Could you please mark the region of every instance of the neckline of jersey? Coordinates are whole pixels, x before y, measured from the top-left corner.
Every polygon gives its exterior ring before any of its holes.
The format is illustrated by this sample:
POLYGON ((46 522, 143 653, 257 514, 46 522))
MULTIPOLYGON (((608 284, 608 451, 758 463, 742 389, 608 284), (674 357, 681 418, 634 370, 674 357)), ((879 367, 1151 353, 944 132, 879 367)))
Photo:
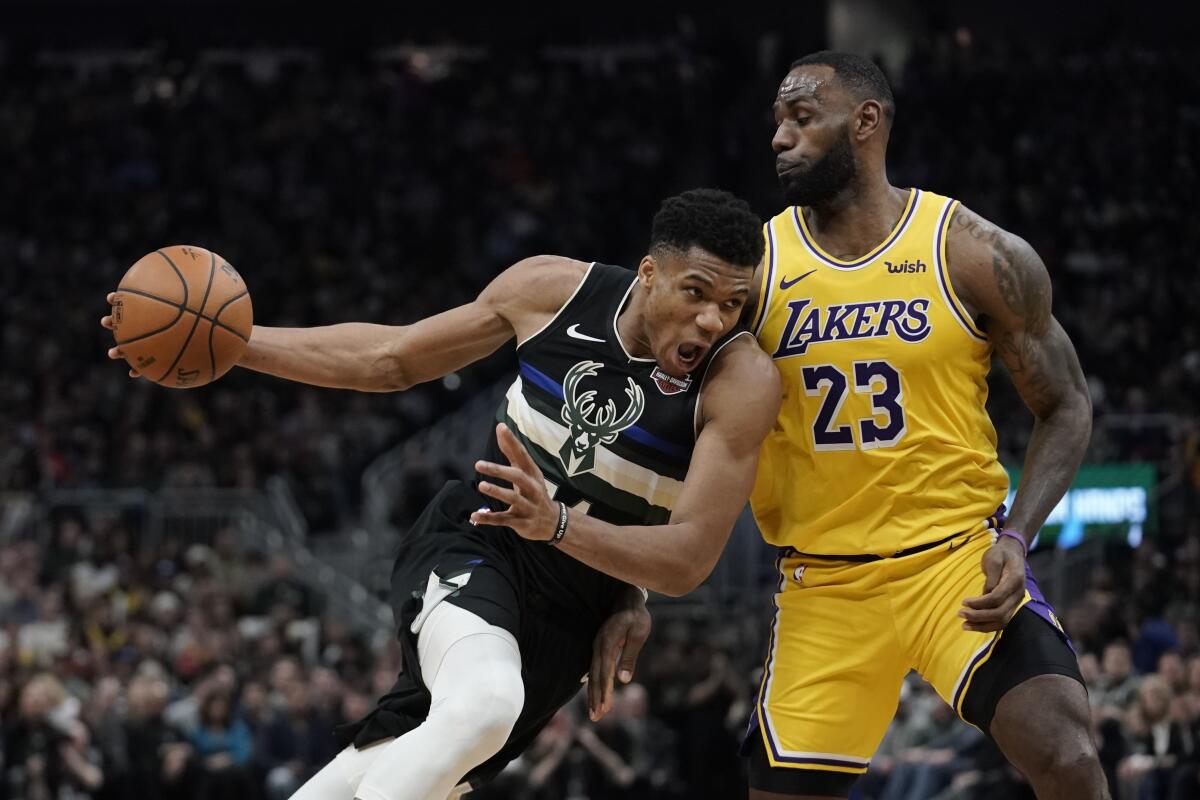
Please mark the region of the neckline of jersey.
POLYGON ((631 293, 638 280, 636 274, 628 288, 620 301, 617 305, 613 315, 611 325, 614 338, 622 353, 629 362, 650 363, 656 363, 656 358, 652 358, 635 357, 630 354, 628 349, 622 339, 619 331, 618 320, 620 314, 627 304, 631 293))
POLYGON ((862 268, 874 260, 900 238, 915 214, 921 192, 914 187, 909 189, 909 194, 904 211, 888 236, 865 255, 852 261, 841 260, 830 255, 821 248, 809 231, 799 206, 792 206, 793 221, 802 242, 812 255, 828 265, 841 270, 853 270, 862 268))

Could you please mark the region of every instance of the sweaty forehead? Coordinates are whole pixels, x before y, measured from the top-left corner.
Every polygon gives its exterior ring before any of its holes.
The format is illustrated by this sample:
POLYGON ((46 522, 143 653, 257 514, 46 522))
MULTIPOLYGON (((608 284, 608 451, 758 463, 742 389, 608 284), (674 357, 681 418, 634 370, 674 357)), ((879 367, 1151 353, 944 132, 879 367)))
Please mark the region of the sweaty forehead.
POLYGON ((793 70, 783 79, 778 90, 777 101, 787 104, 806 100, 819 102, 827 96, 832 82, 833 72, 832 68, 818 65, 799 67, 793 70))

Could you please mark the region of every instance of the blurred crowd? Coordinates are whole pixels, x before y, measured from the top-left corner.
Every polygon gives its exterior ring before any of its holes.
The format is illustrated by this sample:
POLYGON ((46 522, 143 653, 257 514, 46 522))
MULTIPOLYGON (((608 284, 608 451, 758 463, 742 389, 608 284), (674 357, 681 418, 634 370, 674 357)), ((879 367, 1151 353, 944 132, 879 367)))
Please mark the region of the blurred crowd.
POLYGON ((129 522, 116 516, 98 524, 68 515, 59 520, 47 544, 24 540, 0 546, 0 796, 8 800, 61 800, 65 798, 284 798, 333 753, 332 726, 364 715, 375 695, 394 681, 397 661, 394 651, 372 652, 362 637, 322 611, 322 600, 292 575, 288 561, 240 549, 231 530, 218 531, 211 545, 193 544, 184 549, 169 537, 157 552, 138 555, 129 546, 129 522))
MULTIPOLYGON (((356 517, 361 470, 378 454, 455 405, 510 366, 504 356, 451 380, 398 395, 363 395, 304 388, 236 371, 212 387, 181 393, 131 381, 102 355, 111 342, 98 325, 106 295, 130 263, 154 247, 190 241, 224 254, 249 281, 258 322, 293 326, 357 320, 400 324, 468 299, 503 265, 541 251, 631 264, 642 249, 657 201, 677 189, 713 183, 746 195, 763 215, 775 213, 768 107, 787 60, 766 37, 756 53, 714 53, 683 41, 628 57, 444 56, 386 60, 244 53, 214 57, 15 57, 0 48, 0 297, 0 493, 95 487, 259 486, 272 474, 290 480, 312 530, 334 530, 356 517)), ((1191 307, 1200 293, 1200 228, 1189 220, 1200 149, 1200 58, 1195 53, 1127 47, 1035 53, 957 35, 922 42, 895 79, 898 104, 891 179, 950 194, 1031 241, 1053 274, 1056 314, 1078 347, 1095 403, 1098 430, 1091 460, 1149 461, 1159 466, 1158 531, 1135 550, 1114 543, 1083 596, 1060 611, 1081 655, 1105 766, 1121 800, 1171 800, 1199 796, 1200 728, 1200 443, 1195 398, 1200 390, 1200 333, 1191 307)), ((62 516, 0 544, 0 800, 284 798, 332 754, 331 725, 360 716, 396 677, 396 649, 377 650, 331 615, 282 558, 243 549, 229 530, 185 549, 168 536, 148 553, 128 520, 62 516)), ((736 754, 761 666, 770 598, 761 586, 739 607, 662 608, 637 678, 600 725, 570 706, 481 798, 740 797, 742 776, 736 754)), ((860 794, 878 800, 1021 798, 1031 794, 990 743, 914 680, 860 794)), ((1020 464, 1030 419, 1001 376, 991 400, 1006 464, 1020 464)), ((435 488, 446 466, 434 453, 411 480, 435 488)))
MULTIPOLYGON (((132 522, 123 518, 63 515, 47 540, 24 539, 0 545, 0 800, 128 799, 149 798, 283 800, 334 754, 333 726, 360 718, 392 683, 401 664, 394 643, 377 649, 323 609, 322 599, 295 578, 286 560, 241 549, 231 529, 218 531, 210 544, 182 545, 166 536, 156 552, 140 554, 129 545, 132 522)), ((581 699, 565 708, 523 756, 475 796, 482 800, 637 797, 652 800, 741 797, 744 778, 737 754, 761 673, 769 598, 760 594, 736 608, 697 604, 655 606, 655 632, 639 662, 636 682, 618 690, 614 710, 598 724, 587 722, 581 699)), ((1115 797, 1125 800, 1182 800, 1200 795, 1200 549, 1193 544, 1168 557, 1146 544, 1134 552, 1115 547, 1066 616, 1089 690, 1096 738, 1115 797)), ((897 716, 858 791, 860 800, 979 800, 1033 797, 1028 787, 986 736, 958 720, 927 684, 913 676, 905 686, 897 716)))

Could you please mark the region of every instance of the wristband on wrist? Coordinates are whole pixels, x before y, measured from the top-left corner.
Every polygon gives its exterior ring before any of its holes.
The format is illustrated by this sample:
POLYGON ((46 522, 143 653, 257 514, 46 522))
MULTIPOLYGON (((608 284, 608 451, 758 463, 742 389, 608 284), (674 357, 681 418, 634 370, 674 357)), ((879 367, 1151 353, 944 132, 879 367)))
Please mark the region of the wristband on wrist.
POLYGON ((1028 557, 1028 545, 1024 536, 1020 533, 1016 531, 1008 529, 1004 529, 998 534, 997 541, 1002 537, 1009 537, 1014 539, 1022 544, 1023 554, 1028 557))
POLYGON ((566 532, 568 520, 568 509, 564 502, 558 501, 559 511, 557 526, 553 536, 550 539, 546 540, 548 545, 555 546, 562 540, 566 532))

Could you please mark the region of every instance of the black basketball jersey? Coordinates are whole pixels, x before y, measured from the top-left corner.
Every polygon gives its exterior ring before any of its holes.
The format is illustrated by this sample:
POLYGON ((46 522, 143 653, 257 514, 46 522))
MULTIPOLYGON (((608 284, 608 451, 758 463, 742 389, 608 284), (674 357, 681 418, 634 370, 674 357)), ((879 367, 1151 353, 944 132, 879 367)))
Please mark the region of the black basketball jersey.
MULTIPOLYGON (((732 338, 749 333, 737 328, 715 343, 693 373, 682 379, 666 374, 653 359, 632 357, 619 336, 616 322, 636 283, 636 273, 622 267, 593 263, 567 303, 542 329, 518 345, 519 373, 497 410, 496 419, 508 425, 541 469, 552 497, 594 517, 619 525, 651 525, 667 523, 690 463, 698 425, 698 403, 706 372, 713 358, 732 338)), ((575 599, 579 606, 603 618, 620 583, 549 546, 531 542, 513 552, 556 596, 575 599)), ((488 441, 487 460, 506 463, 493 434, 488 441)))

